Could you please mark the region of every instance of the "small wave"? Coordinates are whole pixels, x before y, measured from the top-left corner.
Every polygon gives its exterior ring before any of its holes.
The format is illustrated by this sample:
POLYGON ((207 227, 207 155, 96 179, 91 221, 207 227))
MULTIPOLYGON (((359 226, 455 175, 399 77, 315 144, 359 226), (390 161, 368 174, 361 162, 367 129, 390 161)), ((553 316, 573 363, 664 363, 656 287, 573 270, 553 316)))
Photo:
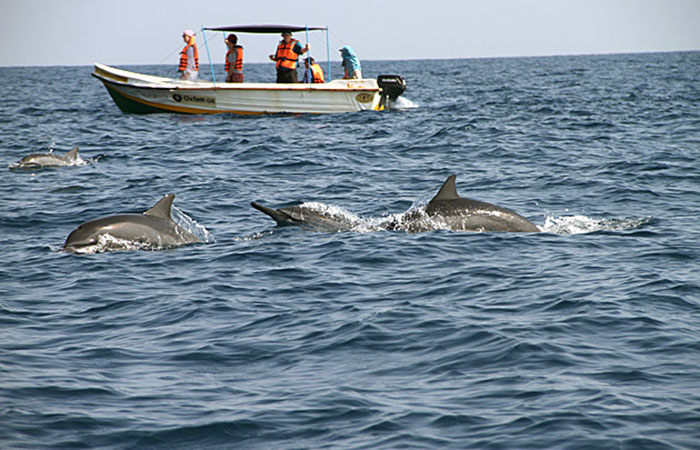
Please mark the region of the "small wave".
POLYGON ((544 226, 540 227, 542 232, 566 235, 591 233, 601 231, 623 231, 636 229, 650 222, 654 218, 650 217, 615 219, 596 219, 581 215, 556 217, 550 216, 546 217, 544 226))
POLYGON ((81 185, 71 185, 50 190, 49 193, 53 194, 64 193, 71 193, 78 192, 89 191, 89 188, 85 186, 81 185))

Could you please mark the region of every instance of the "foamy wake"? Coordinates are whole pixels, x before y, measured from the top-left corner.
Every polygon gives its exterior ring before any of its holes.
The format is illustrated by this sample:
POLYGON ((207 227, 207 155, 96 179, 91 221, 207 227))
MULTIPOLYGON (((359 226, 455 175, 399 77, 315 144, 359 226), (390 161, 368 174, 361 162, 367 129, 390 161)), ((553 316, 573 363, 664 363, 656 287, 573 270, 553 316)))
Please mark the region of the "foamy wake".
POLYGON ((574 215, 558 217, 547 216, 543 226, 538 226, 542 232, 565 235, 582 234, 603 231, 625 231, 639 228, 650 222, 654 218, 650 217, 615 219, 596 219, 581 215, 574 215))
POLYGON ((390 102, 390 108, 394 110, 399 110, 414 109, 419 107, 419 105, 408 99, 400 95, 396 100, 390 102))

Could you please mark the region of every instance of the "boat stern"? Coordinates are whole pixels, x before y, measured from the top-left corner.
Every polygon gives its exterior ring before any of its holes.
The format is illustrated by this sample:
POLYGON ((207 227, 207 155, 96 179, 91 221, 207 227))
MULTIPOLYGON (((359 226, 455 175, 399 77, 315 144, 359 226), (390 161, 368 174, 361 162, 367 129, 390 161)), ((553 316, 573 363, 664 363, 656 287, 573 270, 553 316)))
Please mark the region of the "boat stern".
POLYGON ((406 89, 406 82, 404 78, 398 75, 379 75, 377 81, 379 88, 380 99, 378 109, 382 110, 391 108, 391 103, 396 101, 398 97, 404 93, 406 89))

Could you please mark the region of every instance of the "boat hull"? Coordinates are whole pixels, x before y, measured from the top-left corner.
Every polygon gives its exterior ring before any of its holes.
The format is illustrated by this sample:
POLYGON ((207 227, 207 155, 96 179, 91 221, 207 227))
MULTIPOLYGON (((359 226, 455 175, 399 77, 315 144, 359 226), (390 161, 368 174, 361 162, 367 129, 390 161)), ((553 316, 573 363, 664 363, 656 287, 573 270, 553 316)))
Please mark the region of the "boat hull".
POLYGON ((100 64, 95 64, 94 76, 102 81, 110 95, 121 110, 128 113, 160 113, 164 112, 198 114, 232 113, 239 114, 312 113, 338 113, 380 109, 380 90, 375 80, 334 80, 328 83, 316 84, 236 83, 193 82, 140 74, 110 67, 100 64))

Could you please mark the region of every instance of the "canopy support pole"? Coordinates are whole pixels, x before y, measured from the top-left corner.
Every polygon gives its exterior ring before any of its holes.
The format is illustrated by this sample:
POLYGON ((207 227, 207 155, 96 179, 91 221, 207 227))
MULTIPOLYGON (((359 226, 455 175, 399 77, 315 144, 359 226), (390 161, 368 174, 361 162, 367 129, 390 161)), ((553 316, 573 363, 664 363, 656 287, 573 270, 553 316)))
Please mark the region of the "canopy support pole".
MULTIPOLYGON (((309 60, 308 68, 306 69, 307 75, 307 81, 310 86, 313 82, 312 76, 310 56, 311 52, 307 50, 306 59, 309 60)), ((306 31, 305 29, 306 37, 306 44, 308 47, 309 43, 309 34, 308 25, 306 25, 306 31)))
POLYGON ((213 64, 211 59, 207 38, 206 40, 205 27, 203 26, 202 25, 201 29, 204 40, 208 58, 211 70, 213 84, 216 86, 215 72, 214 71, 213 64))
POLYGON ((327 54, 327 62, 328 72, 327 78, 328 82, 332 81, 331 72, 330 52, 329 37, 329 30, 327 24, 326 26, 325 32, 326 36, 327 54))

